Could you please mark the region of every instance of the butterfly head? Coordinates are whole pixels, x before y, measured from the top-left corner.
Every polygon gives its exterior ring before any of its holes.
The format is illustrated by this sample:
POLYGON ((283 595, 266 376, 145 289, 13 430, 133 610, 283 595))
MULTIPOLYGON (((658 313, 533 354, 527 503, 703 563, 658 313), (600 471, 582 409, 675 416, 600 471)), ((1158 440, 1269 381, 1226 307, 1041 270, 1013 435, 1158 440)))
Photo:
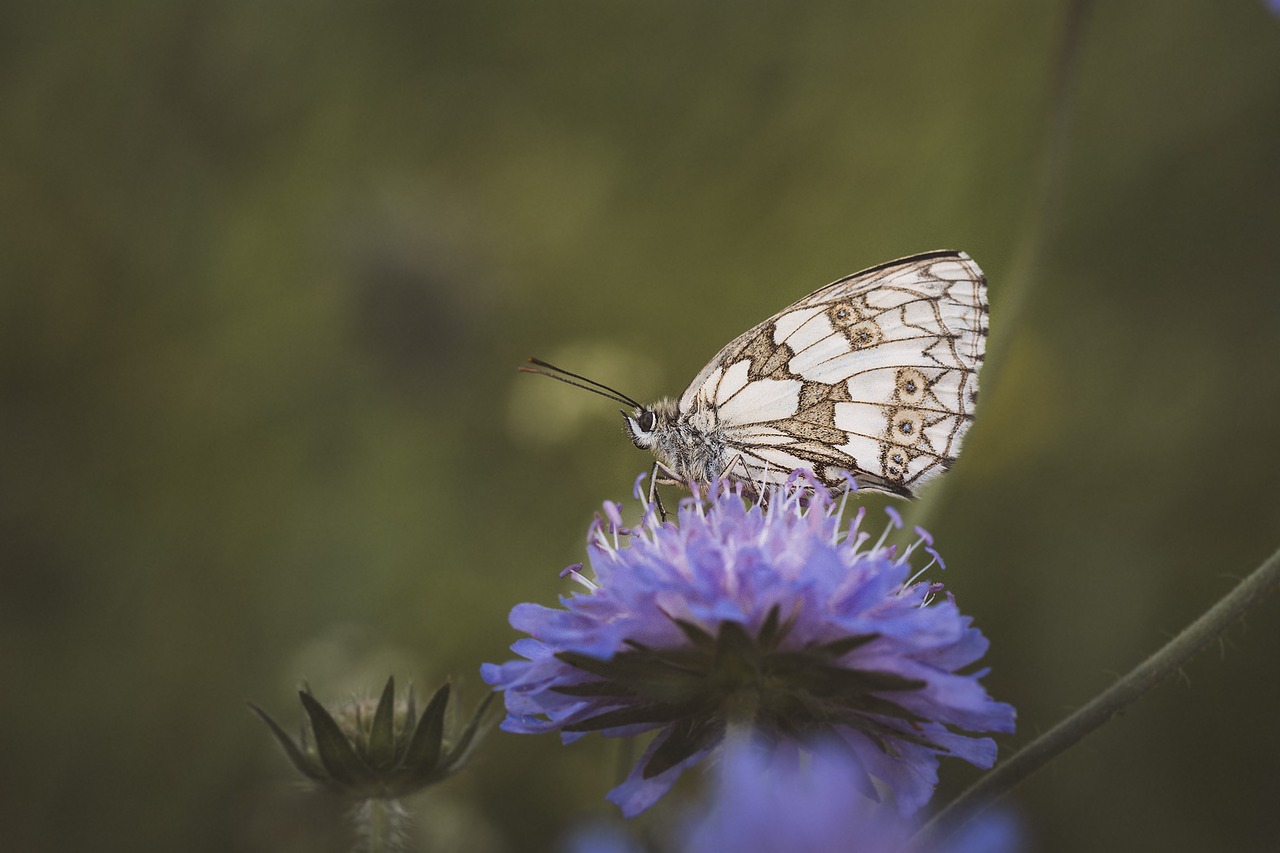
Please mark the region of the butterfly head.
POLYGON ((657 437, 669 429, 677 414, 677 407, 671 400, 663 399, 648 407, 640 406, 635 408, 631 414, 624 410, 621 411, 629 435, 634 444, 641 449, 651 449, 657 437))

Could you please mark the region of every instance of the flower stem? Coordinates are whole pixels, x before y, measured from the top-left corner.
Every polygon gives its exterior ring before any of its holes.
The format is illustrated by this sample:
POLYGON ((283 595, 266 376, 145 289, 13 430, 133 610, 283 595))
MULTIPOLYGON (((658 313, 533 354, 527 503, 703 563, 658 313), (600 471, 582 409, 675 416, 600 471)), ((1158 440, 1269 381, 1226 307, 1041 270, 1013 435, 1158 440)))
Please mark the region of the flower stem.
MULTIPOLYGON (((981 379, 983 388, 1000 388, 1000 378, 1009 365, 1009 354, 1015 340, 1025 330, 1022 321, 1029 292, 1041 276, 1045 249, 1056 231, 1067 174, 1068 155, 1075 115, 1075 95, 1079 77, 1080 58, 1093 0, 1064 0, 1060 27, 1052 61, 1039 162, 1023 220, 1023 229, 999 293, 1000 301, 987 348, 981 379)), ((928 527, 947 487, 935 487, 915 503, 911 523, 928 527)))
POLYGON ((1058 755, 1128 707, 1162 680, 1176 671, 1209 642, 1218 637, 1241 616, 1280 584, 1280 550, 1277 550, 1229 593, 1166 645, 1083 707, 999 765, 944 808, 921 831, 920 836, 944 837, 978 814, 1058 755))
POLYGON ((359 840, 355 849, 359 853, 397 853, 405 848, 408 824, 408 814, 399 800, 370 798, 364 801, 355 808, 352 815, 359 840))
POLYGON ((760 704, 758 692, 754 689, 746 688, 739 690, 726 700, 723 710, 725 717, 725 743, 746 746, 753 742, 758 733, 759 711, 760 704))
POLYGON ((1056 232, 1067 174, 1068 155, 1075 115, 1075 94, 1079 77, 1080 57, 1093 0, 1065 0, 1053 62, 1041 156, 1022 235, 1001 291, 1000 320, 992 333, 982 380, 991 388, 1007 366, 1009 348, 1021 329, 1028 292, 1040 276, 1046 245, 1056 232))

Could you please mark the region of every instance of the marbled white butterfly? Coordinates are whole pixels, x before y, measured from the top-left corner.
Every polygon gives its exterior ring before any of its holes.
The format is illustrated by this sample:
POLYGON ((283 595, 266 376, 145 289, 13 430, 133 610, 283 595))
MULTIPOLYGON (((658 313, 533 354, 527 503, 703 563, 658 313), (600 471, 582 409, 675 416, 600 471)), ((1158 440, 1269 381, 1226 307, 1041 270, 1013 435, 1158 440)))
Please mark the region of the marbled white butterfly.
POLYGON ((622 412, 632 442, 656 455, 655 480, 670 483, 708 482, 722 474, 752 486, 783 482, 794 469, 808 469, 836 492, 846 487, 843 471, 851 472, 860 488, 909 497, 952 464, 972 420, 988 329, 986 282, 981 269, 963 252, 933 251, 875 266, 824 286, 732 340, 701 370, 677 402, 667 398, 646 406, 607 386, 536 359, 523 371, 543 374, 597 393, 633 408, 622 412))

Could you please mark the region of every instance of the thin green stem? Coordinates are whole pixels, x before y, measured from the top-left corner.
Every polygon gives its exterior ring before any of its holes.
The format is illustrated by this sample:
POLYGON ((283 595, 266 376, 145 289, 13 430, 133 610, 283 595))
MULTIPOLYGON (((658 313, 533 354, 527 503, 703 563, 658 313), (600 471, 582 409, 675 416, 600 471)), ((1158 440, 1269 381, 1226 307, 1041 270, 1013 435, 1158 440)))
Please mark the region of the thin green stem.
POLYGON ((1041 274, 1045 248, 1057 228, 1066 181, 1068 156, 1075 116, 1075 94, 1079 77, 1080 57, 1092 0, 1066 0, 1055 53, 1041 156, 1025 226, 1004 284, 1000 289, 1001 301, 989 344, 983 379, 990 386, 1007 366, 1009 348, 1016 338, 1029 293, 1041 274))
POLYGON ((749 687, 743 687, 727 698, 723 710, 726 727, 724 740, 726 744, 744 746, 752 743, 758 734, 760 703, 760 695, 757 689, 749 687))
MULTIPOLYGON (((1010 349, 1021 327, 1020 322, 1032 285, 1040 276, 1045 246, 1056 228, 1067 170, 1067 155, 1075 116, 1074 104, 1084 33, 1093 0, 1066 0, 1053 61, 1040 159, 1022 234, 1015 250, 1009 273, 999 289, 1000 303, 993 314, 992 330, 981 379, 984 387, 999 388, 999 378, 1006 368, 1010 349)), ((945 487, 936 487, 914 506, 912 522, 926 527, 945 487)))
POLYGON ((399 853, 405 849, 408 826, 408 814, 399 800, 370 798, 360 803, 352 812, 359 841, 355 849, 360 853, 399 853))
POLYGON ((922 835, 944 836, 978 814, 1058 755, 1131 705, 1161 681, 1175 672, 1208 643, 1217 638, 1241 616, 1280 584, 1280 550, 1277 550, 1228 594, 1157 652, 1090 702, 995 768, 938 813, 921 831, 922 835))

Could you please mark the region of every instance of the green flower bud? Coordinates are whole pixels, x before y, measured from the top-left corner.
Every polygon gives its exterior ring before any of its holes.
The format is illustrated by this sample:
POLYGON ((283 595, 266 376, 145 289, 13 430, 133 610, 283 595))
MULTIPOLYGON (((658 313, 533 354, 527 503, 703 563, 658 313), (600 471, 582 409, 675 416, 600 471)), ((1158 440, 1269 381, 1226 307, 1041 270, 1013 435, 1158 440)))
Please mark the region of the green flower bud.
POLYGON ((306 714, 299 740, 295 742, 265 711, 250 702, 250 708, 265 722, 292 763, 303 775, 321 787, 358 800, 402 798, 441 781, 463 768, 485 727, 483 721, 494 694, 485 697, 461 732, 446 738, 445 719, 451 688, 447 682, 436 691, 419 718, 416 712, 414 691, 411 686, 402 700, 396 701, 393 677, 388 680, 375 707, 367 699, 348 702, 329 712, 306 688, 298 693, 306 714))

